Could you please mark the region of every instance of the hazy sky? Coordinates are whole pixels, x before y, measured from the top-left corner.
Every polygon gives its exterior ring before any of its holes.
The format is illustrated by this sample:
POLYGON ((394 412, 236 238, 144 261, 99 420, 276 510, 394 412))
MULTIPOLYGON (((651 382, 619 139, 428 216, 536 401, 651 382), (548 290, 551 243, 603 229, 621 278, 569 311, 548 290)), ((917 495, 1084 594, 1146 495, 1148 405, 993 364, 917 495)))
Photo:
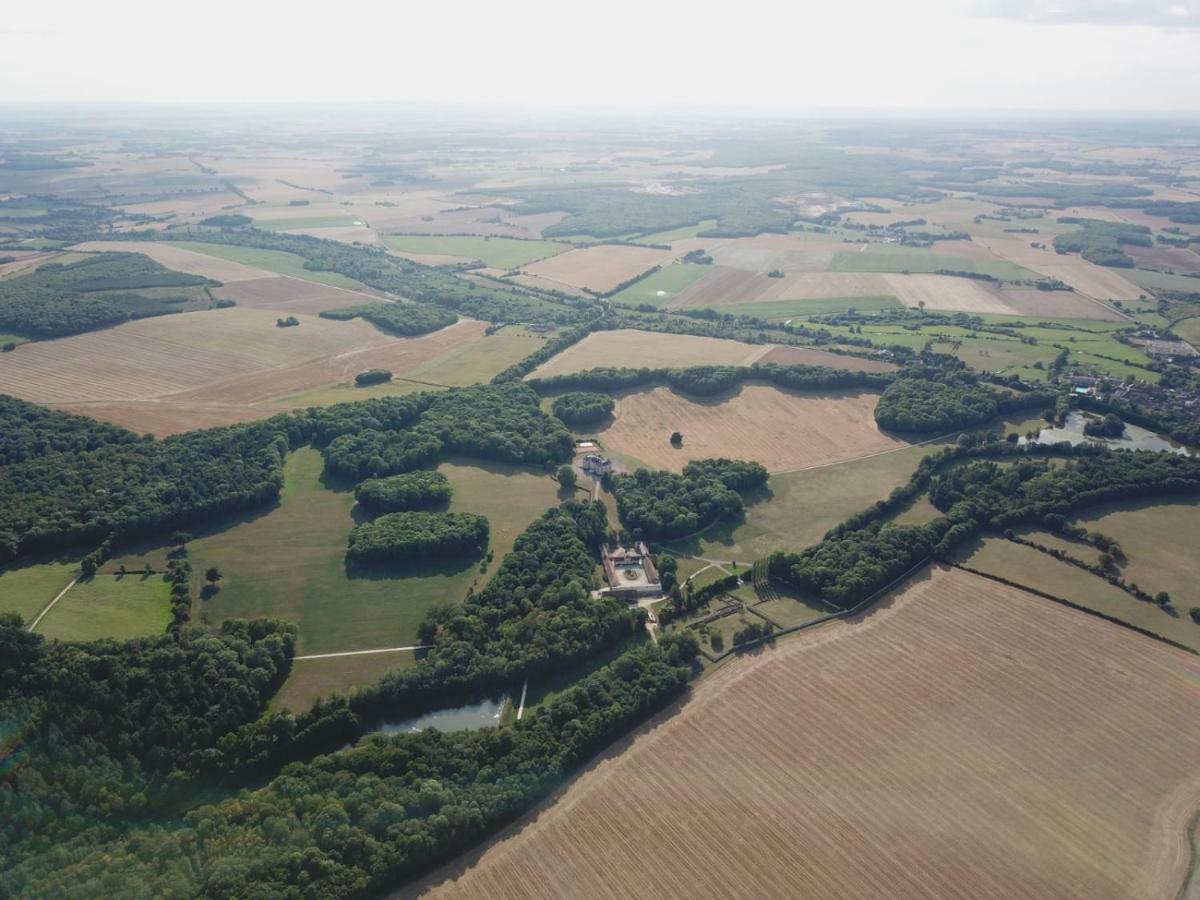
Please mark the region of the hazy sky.
POLYGON ((1200 0, 908 0, 682 2, 657 0, 427 0, 420 2, 209 0, 194 4, 133 0, 60 0, 52 4, 11 3, 0 19, 0 103, 60 101, 176 102, 379 101, 561 107, 681 107, 764 110, 951 110, 999 108, 1200 112, 1200 0))

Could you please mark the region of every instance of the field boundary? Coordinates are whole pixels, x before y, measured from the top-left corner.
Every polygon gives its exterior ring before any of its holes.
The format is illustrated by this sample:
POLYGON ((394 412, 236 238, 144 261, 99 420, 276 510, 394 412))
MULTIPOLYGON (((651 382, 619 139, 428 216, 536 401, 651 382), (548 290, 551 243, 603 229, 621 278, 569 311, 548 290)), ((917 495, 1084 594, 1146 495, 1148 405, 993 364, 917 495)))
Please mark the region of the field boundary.
MULTIPOLYGON (((932 557, 926 557, 884 586, 878 589, 856 605, 818 618, 783 629, 738 645, 716 656, 712 656, 702 649, 700 652, 713 663, 718 663, 733 655, 784 636, 815 627, 833 620, 847 618, 865 610, 881 597, 901 584, 932 561, 932 557)), ((759 616, 765 620, 767 616, 759 616)))
POLYGON ((1200 656, 1200 652, 1192 648, 1149 630, 1094 609, 1089 608, 1030 586, 1023 584, 958 563, 949 563, 950 566, 980 577, 1014 588, 1026 591, 1040 597, 1133 631, 1141 635, 1164 643, 1195 656, 1200 656))

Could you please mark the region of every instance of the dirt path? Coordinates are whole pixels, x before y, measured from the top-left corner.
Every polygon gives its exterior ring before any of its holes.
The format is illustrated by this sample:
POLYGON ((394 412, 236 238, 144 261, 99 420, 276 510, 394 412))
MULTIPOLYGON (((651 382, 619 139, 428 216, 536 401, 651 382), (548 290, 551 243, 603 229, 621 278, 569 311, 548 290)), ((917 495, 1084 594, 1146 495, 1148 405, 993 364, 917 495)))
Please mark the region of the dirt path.
POLYGON ((29 626, 28 631, 33 632, 41 621, 67 591, 77 583, 79 576, 75 576, 71 580, 50 602, 37 616, 29 626))
POLYGON ((348 651, 318 654, 312 654, 292 657, 294 661, 343 657, 395 652, 430 649, 434 645, 414 645, 412 646, 372 649, 355 651, 348 651))

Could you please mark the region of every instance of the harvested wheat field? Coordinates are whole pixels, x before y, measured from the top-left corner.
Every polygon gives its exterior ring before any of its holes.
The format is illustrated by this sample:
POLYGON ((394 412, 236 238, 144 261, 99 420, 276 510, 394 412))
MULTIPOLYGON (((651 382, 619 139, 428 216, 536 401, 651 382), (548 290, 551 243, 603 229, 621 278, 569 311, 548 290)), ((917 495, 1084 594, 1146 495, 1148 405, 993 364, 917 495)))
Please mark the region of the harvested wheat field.
POLYGON ((143 319, 109 329, 61 339, 24 344, 0 359, 0 392, 47 405, 67 408, 159 436, 203 425, 217 425, 258 418, 277 412, 274 400, 346 381, 365 369, 383 367, 401 374, 482 337, 487 324, 465 319, 447 328, 415 338, 394 338, 359 320, 342 322, 301 315, 300 327, 278 328, 276 310, 234 308, 143 319))
POLYGON ((640 463, 651 468, 678 471, 690 460, 723 457, 757 461, 775 473, 859 458, 908 445, 881 432, 873 419, 878 394, 860 392, 795 393, 764 384, 744 384, 725 398, 704 400, 692 400, 664 387, 627 394, 618 399, 610 425, 594 432, 606 451, 632 463, 640 463), (673 431, 681 431, 684 443, 677 449, 668 440, 673 431))
POLYGON ((1000 257, 1049 277, 1061 280, 1083 295, 1099 300, 1135 300, 1144 292, 1113 269, 1094 264, 1077 255, 1059 254, 1052 249, 1041 249, 1030 247, 1029 242, 1010 238, 981 237, 976 238, 1000 257))
POLYGON ((750 365, 771 350, 774 345, 754 345, 728 339, 621 329, 592 333, 535 369, 528 377, 541 378, 604 366, 664 368, 706 365, 750 365))
POLYGON ((522 267, 524 272, 549 282, 562 284, 599 293, 610 292, 625 282, 637 277, 654 266, 668 264, 676 257, 673 251, 621 245, 598 245, 591 247, 569 251, 522 267))
POLYGON ((379 298, 369 293, 330 286, 301 279, 276 275, 237 282, 212 289, 215 296, 234 300, 239 307, 267 309, 298 314, 316 315, 323 311, 376 302, 379 298))
POLYGON ((555 798, 489 843, 405 892, 454 898, 795 896, 829 898, 1171 898, 1189 864, 1184 829, 1200 802, 1200 659, 1088 615, 960 571, 938 568, 925 572, 861 618, 830 623, 728 664, 697 685, 691 698, 668 710, 599 758, 555 798))
POLYGON ((860 358, 813 348, 789 346, 775 346, 755 362, 791 366, 803 365, 810 366, 821 366, 852 371, 879 372, 889 372, 898 370, 898 365, 881 360, 860 358))
POLYGON ((215 257, 174 246, 169 243, 152 241, 90 241, 73 246, 73 250, 97 252, 120 251, 141 253, 169 269, 209 278, 228 284, 234 282, 263 278, 275 274, 240 263, 215 257))

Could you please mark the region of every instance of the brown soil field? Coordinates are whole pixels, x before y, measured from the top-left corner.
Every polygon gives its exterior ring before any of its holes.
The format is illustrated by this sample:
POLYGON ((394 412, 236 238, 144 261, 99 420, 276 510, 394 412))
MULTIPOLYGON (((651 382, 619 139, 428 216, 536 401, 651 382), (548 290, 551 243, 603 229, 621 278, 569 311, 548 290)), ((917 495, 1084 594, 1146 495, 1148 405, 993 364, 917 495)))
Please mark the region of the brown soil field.
POLYGON ((660 333, 623 329, 593 333, 536 368, 528 377, 537 378, 579 371, 602 366, 667 368, 706 365, 749 365, 764 356, 775 345, 754 345, 726 339, 660 333))
POLYGON ((77 245, 71 249, 85 251, 124 251, 141 253, 170 269, 214 279, 226 284, 272 276, 274 273, 174 246, 167 243, 151 241, 92 241, 77 245))
POLYGON ((57 340, 25 344, 0 359, 0 393, 78 412, 158 436, 204 427, 263 418, 288 405, 281 398, 336 385, 371 367, 389 368, 398 375, 425 366, 439 357, 461 351, 463 343, 482 340, 486 323, 465 319, 445 329, 416 338, 393 338, 360 321, 338 322, 301 314, 299 328, 276 328, 277 310, 234 308, 139 320, 114 328, 57 340))
POLYGON ((908 445, 880 431, 873 416, 878 394, 862 392, 795 393, 764 384, 747 383, 723 398, 699 400, 688 398, 663 387, 626 394, 618 399, 610 425, 592 431, 607 451, 628 464, 679 471, 691 460, 724 457, 757 461, 774 473, 852 459, 908 445), (668 442, 672 432, 678 430, 683 434, 683 445, 677 449, 668 442))
POLYGON ((1200 254, 1188 249, 1157 246, 1153 248, 1126 246, 1125 250, 1135 261, 1139 267, 1169 271, 1179 274, 1200 274, 1200 254))
POLYGON ((284 276, 272 276, 237 282, 212 289, 215 296, 234 300, 241 307, 257 309, 268 309, 291 313, 317 315, 322 311, 375 302, 379 299, 369 293, 349 290, 284 276))
POLYGON ((831 368, 870 372, 888 372, 897 370, 899 366, 882 360, 859 358, 806 347, 776 346, 755 362, 792 366, 797 365, 824 366, 831 368))
POLYGON ((601 293, 613 290, 620 284, 641 274, 656 265, 664 265, 676 258, 673 251, 618 245, 599 245, 591 247, 568 251, 523 267, 523 271, 531 275, 601 293))
POLYGON ((788 896, 831 898, 1165 898, 1174 896, 1188 866, 1185 828, 1200 799, 1200 659, 1096 618, 962 571, 936 568, 920 574, 866 614, 817 627, 725 665, 697 685, 690 697, 665 711, 595 760, 568 787, 492 841, 402 892, 402 896, 471 898, 788 896))
POLYGON ((459 347, 462 343, 482 336, 487 323, 463 319, 454 325, 416 338, 384 338, 383 343, 312 358, 295 364, 244 374, 173 394, 166 399, 188 402, 229 402, 243 404, 256 404, 333 385, 350 380, 358 373, 374 368, 387 369, 399 376, 459 347))
POLYGON ((1043 250, 1030 247, 1028 241, 1010 238, 997 238, 984 236, 977 239, 1002 258, 1050 277, 1057 278, 1070 285, 1080 293, 1098 300, 1136 300, 1144 291, 1121 276, 1118 270, 1095 265, 1076 255, 1059 255, 1052 249, 1043 250))
POLYGON ((303 316, 299 328, 276 328, 277 313, 270 310, 232 308, 143 319, 108 329, 70 337, 22 345, 0 360, 0 391, 37 402, 50 404, 100 400, 144 400, 213 383, 225 383, 256 372, 301 364, 396 342, 363 321, 342 322, 303 316))
MULTIPOLYGON (((564 293, 570 296, 581 297, 589 296, 586 292, 572 285, 530 275, 514 275, 503 280, 536 290, 545 291, 556 291, 564 293)), ((470 274, 461 276, 469 280, 474 280, 470 274)))

